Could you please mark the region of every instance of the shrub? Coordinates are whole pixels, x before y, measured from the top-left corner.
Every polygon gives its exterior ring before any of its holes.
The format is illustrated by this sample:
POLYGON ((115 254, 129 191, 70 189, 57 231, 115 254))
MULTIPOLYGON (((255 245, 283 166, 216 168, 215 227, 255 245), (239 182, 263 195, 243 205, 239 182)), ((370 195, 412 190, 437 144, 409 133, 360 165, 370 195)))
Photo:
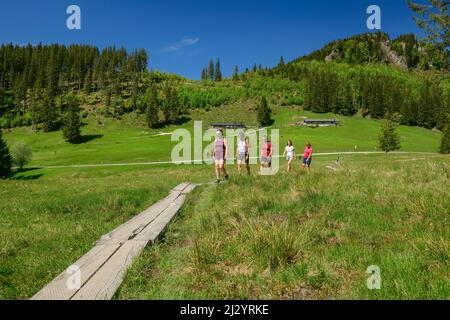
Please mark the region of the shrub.
POLYGON ((18 142, 20 143, 15 144, 12 150, 14 164, 19 167, 20 170, 23 170, 24 166, 28 164, 31 160, 32 156, 32 152, 30 148, 24 143, 22 142, 18 142))

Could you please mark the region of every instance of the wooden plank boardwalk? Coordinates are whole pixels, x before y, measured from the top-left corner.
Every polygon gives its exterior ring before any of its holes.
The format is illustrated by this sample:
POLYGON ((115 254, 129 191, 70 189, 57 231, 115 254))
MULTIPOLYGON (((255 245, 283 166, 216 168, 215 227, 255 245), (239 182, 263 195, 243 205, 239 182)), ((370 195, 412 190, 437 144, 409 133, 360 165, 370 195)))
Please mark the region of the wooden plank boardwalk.
POLYGON ((30 299, 35 300, 107 300, 111 299, 123 280, 126 269, 130 266, 133 261, 142 251, 148 243, 156 240, 173 217, 177 214, 184 202, 186 194, 193 190, 197 185, 189 183, 182 183, 173 189, 168 196, 125 223, 101 237, 91 250, 72 265, 79 273, 77 286, 70 285, 73 281, 74 273, 63 272, 30 299))

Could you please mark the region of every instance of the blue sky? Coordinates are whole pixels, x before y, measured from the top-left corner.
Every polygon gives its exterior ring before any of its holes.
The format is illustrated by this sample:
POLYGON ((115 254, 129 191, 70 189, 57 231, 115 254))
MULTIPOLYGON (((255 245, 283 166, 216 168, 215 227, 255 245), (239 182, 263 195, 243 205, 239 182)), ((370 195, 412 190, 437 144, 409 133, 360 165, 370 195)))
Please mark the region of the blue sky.
POLYGON ((123 46, 128 49, 145 48, 149 54, 149 68, 180 74, 190 78, 198 79, 202 69, 210 59, 220 57, 223 73, 227 76, 231 75, 234 65, 238 65, 241 71, 255 63, 270 67, 277 64, 281 55, 290 60, 319 48, 332 40, 366 32, 367 7, 372 4, 380 6, 382 13, 382 31, 387 32, 393 37, 410 32, 423 35, 412 19, 412 13, 404 0, 324 0, 320 1, 302 0, 187 0, 183 1, 167 0, 128 1, 108 0, 43 0, 37 1, 27 0, 2 0, 0 6, 0 43, 28 44, 47 43, 78 43, 95 45, 101 48, 110 45, 123 46), (74 3, 81 8, 82 29, 69 31, 66 27, 66 8, 74 3))

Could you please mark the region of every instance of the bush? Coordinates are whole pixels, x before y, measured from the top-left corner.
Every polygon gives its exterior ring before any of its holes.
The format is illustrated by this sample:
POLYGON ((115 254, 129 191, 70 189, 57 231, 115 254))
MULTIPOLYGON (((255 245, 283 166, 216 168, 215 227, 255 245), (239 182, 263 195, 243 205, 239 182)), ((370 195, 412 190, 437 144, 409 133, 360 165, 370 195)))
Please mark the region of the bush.
POLYGON ((11 127, 10 120, 9 118, 5 117, 4 118, 0 118, 0 123, 1 129, 9 129, 11 127))
POLYGON ((12 120, 11 122, 11 126, 14 127, 18 127, 22 126, 22 119, 20 115, 16 115, 12 120))
POLYGON ((440 153, 445 154, 449 154, 450 152, 450 125, 446 125, 443 130, 443 134, 441 142, 440 151, 440 153))
POLYGON ((32 156, 32 152, 30 148, 24 143, 22 142, 18 142, 20 143, 15 144, 12 150, 14 164, 19 167, 20 170, 23 170, 24 166, 28 164, 31 160, 32 156))

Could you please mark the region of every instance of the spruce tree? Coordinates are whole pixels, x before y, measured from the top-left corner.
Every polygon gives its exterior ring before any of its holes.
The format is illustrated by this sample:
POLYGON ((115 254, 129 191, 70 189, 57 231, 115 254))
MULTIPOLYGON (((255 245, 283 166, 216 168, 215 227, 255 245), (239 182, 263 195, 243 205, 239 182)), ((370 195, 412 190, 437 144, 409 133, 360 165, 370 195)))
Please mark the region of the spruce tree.
POLYGON ((208 79, 212 81, 214 81, 215 77, 214 63, 212 59, 211 58, 209 63, 208 70, 208 79))
POLYGON ((258 105, 257 115, 257 119, 260 126, 260 127, 264 127, 270 125, 271 119, 270 120, 271 112, 267 100, 265 96, 263 96, 261 100, 259 107, 258 105))
POLYGON ((239 70, 237 64, 234 68, 234 70, 232 80, 234 81, 238 81, 239 79, 239 70))
POLYGON ((344 85, 342 104, 341 108, 340 113, 346 116, 350 116, 354 115, 357 111, 357 109, 354 103, 354 100, 351 86, 347 81, 344 85))
POLYGON ((447 123, 444 128, 443 130, 443 134, 440 147, 440 153, 445 154, 449 154, 450 152, 450 124, 447 123))
POLYGON ((280 60, 278 66, 278 68, 281 69, 279 70, 283 72, 285 68, 285 63, 283 55, 282 57, 281 55, 280 60))
POLYGON ((381 133, 379 137, 379 148, 387 153, 391 151, 397 150, 401 147, 400 143, 400 139, 398 134, 396 131, 396 125, 393 121, 389 115, 386 118, 382 128, 381 133))
POLYGON ((43 128, 44 132, 48 132, 53 130, 55 127, 56 117, 57 119, 55 100, 50 91, 46 90, 42 105, 42 112, 43 128))
POLYGON ((156 85, 153 82, 149 87, 146 93, 146 118, 147 124, 149 128, 155 128, 158 126, 159 122, 159 109, 158 94, 156 85))
POLYGON ((71 143, 76 143, 80 141, 81 135, 81 124, 80 113, 79 102, 78 98, 74 95, 70 94, 67 98, 68 107, 63 120, 63 135, 66 140, 71 143))
POLYGON ((6 143, 3 139, 2 135, 2 131, 0 128, 0 178, 2 178, 6 177, 11 173, 12 163, 12 157, 10 153, 9 149, 6 143))
POLYGON ((207 69, 205 67, 203 70, 202 68, 201 79, 203 81, 204 81, 208 79, 207 69))
POLYGON ((164 94, 165 98, 163 102, 163 108, 164 117, 166 124, 171 124, 176 123, 180 114, 180 110, 179 99, 178 94, 175 88, 172 88, 167 82, 164 88, 164 94))
POLYGON ((220 61, 218 58, 216 62, 214 75, 215 79, 214 80, 218 82, 222 81, 222 75, 220 65, 220 61))
POLYGON ((449 4, 448 0, 429 0, 424 4, 418 4, 416 1, 408 0, 408 5, 415 13, 414 19, 418 25, 420 27, 428 34, 427 40, 433 42, 442 43, 443 47, 450 47, 450 41, 449 14, 449 4))

